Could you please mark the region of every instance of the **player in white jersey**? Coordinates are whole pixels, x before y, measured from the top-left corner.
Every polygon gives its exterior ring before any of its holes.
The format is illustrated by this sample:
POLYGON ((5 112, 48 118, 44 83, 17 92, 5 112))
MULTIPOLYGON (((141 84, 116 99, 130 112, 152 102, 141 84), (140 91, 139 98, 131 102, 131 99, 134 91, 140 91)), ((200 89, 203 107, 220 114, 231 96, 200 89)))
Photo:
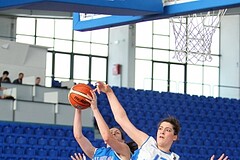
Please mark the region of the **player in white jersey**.
MULTIPOLYGON (((93 114, 95 118, 101 135, 103 139, 107 145, 107 147, 98 148, 94 147, 90 141, 82 134, 81 109, 75 109, 74 121, 73 126, 73 130, 74 136, 76 140, 85 154, 91 159, 96 160, 129 160, 131 156, 131 152, 129 147, 128 146, 124 141, 122 133, 119 128, 113 128, 109 129, 99 110, 97 106, 97 98, 95 92, 91 91, 92 97, 89 94, 88 97, 91 100, 85 99, 91 104, 91 108, 93 112, 93 114)), ((72 157, 71 155, 72 160, 77 159, 77 154, 75 154, 75 159, 73 155, 72 157)))
MULTIPOLYGON (((117 122, 132 140, 136 142, 138 146, 138 150, 135 151, 132 157, 132 160, 178 160, 181 158, 177 154, 171 151, 171 147, 174 142, 178 139, 178 135, 180 130, 180 125, 177 119, 173 117, 168 117, 159 122, 156 140, 142 131, 136 128, 130 121, 124 109, 118 100, 116 96, 113 91, 109 85, 102 82, 97 82, 97 89, 98 93, 104 92, 107 96, 112 111, 114 115, 114 117, 117 122)), ((217 160, 227 160, 228 158, 223 155, 217 160)), ((214 159, 214 155, 211 159, 212 160, 214 159)))

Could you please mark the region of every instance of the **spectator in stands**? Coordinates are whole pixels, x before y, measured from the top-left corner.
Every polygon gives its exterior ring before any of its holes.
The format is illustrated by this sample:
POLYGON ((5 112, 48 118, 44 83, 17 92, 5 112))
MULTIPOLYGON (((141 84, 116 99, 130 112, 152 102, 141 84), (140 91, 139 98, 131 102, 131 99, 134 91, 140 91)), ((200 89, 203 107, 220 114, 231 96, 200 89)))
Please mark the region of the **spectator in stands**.
POLYGON ((11 83, 11 81, 9 77, 8 78, 9 72, 8 71, 4 71, 2 74, 2 77, 0 77, 0 84, 3 83, 11 83))
MULTIPOLYGON (((128 146, 124 141, 123 134, 120 129, 114 127, 114 128, 109 129, 99 110, 97 106, 97 98, 95 92, 91 91, 92 97, 88 94, 88 99, 85 99, 91 104, 91 108, 93 112, 93 114, 97 122, 100 133, 103 139, 107 145, 107 147, 95 148, 91 143, 82 133, 82 127, 81 116, 82 112, 80 108, 79 109, 75 109, 75 113, 73 126, 73 130, 74 136, 76 140, 82 149, 85 154, 91 159, 102 159, 100 158, 109 159, 114 159, 129 160, 131 156, 131 152, 129 147, 128 146)), ((75 158, 72 156, 70 157, 74 160, 76 158, 77 154, 75 154, 75 158)))
POLYGON ((12 82, 15 84, 22 84, 22 82, 24 75, 23 73, 19 73, 18 76, 19 77, 12 82))
POLYGON ((38 86, 40 86, 41 78, 40 77, 36 77, 35 81, 35 85, 38 86))
MULTIPOLYGON (((138 146, 138 150, 135 151, 132 157, 133 160, 145 160, 166 159, 179 160, 179 156, 175 153, 171 151, 171 147, 174 142, 178 139, 178 135, 180 130, 180 126, 179 122, 176 118, 172 117, 166 118, 159 122, 157 133, 157 140, 138 129, 131 123, 124 109, 118 100, 116 96, 110 86, 102 82, 98 82, 96 90, 100 95, 100 92, 104 92, 107 96, 111 109, 114 115, 114 117, 118 124, 119 124, 132 140, 136 142, 138 146)), ((228 156, 223 155, 217 160, 228 160, 228 156)), ((212 155, 211 160, 215 159, 212 155)))

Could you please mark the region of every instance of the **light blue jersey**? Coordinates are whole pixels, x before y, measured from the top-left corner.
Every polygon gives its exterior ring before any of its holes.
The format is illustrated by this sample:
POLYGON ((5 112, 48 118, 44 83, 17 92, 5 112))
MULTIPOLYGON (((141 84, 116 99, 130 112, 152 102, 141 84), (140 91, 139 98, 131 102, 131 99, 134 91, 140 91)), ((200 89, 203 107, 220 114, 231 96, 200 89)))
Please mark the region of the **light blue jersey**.
POLYGON ((168 153, 164 152, 157 148, 157 144, 156 140, 152 137, 150 136, 139 149, 135 151, 131 159, 134 160, 179 160, 179 156, 175 153, 174 152, 168 153))
POLYGON ((107 147, 103 147, 101 148, 97 148, 94 154, 93 160, 121 160, 121 159, 116 152, 109 147, 105 148, 107 147))

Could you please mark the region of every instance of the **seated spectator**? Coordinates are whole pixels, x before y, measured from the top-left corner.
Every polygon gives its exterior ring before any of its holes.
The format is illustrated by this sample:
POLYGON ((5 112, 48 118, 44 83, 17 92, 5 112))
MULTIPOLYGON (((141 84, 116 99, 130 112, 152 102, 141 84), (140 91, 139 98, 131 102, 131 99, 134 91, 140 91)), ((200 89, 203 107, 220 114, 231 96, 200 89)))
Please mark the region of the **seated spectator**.
POLYGON ((35 82, 36 87, 37 86, 42 86, 40 85, 41 79, 40 77, 36 77, 35 82))
POLYGON ((19 77, 12 82, 15 84, 22 84, 22 82, 24 75, 23 73, 19 73, 18 76, 19 77))
POLYGON ((11 81, 9 77, 8 78, 9 72, 8 71, 5 71, 2 73, 2 77, 0 77, 0 83, 4 82, 5 83, 11 83, 11 81))

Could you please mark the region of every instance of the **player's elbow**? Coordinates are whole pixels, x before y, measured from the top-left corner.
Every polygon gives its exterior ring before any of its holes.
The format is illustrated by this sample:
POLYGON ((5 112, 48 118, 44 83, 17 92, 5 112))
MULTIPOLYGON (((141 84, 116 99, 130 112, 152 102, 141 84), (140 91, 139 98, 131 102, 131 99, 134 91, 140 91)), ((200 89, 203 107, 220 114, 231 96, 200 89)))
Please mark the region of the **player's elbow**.
POLYGON ((84 137, 83 134, 75 133, 74 134, 74 138, 79 140, 83 138, 84 137))
POLYGON ((111 134, 110 133, 108 134, 102 134, 103 141, 107 143, 109 143, 109 142, 111 139, 111 134))

